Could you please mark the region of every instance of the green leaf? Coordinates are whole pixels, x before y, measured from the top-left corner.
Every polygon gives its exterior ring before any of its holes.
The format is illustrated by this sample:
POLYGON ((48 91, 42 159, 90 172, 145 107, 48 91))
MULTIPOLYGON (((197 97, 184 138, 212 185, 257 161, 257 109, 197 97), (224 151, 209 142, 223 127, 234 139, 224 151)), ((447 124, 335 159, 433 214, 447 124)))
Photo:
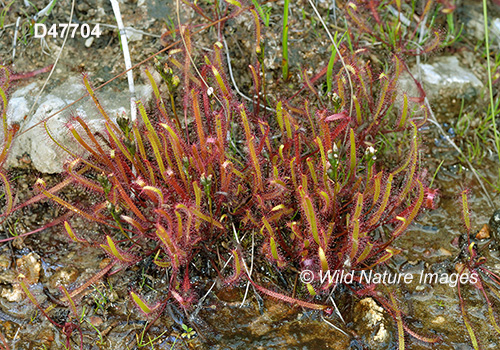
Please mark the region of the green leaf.
POLYGON ((124 256, 118 249, 115 244, 111 237, 107 234, 107 241, 108 245, 101 244, 100 246, 106 251, 110 254, 117 258, 119 260, 123 262, 131 262, 134 260, 129 257, 124 256))
POLYGON ((235 6, 239 8, 243 7, 242 6, 240 2, 236 0, 225 0, 227 3, 235 6))
POLYGON ((151 307, 144 302, 136 293, 132 291, 130 294, 135 304, 140 308, 142 312, 146 314, 150 314, 156 310, 159 307, 160 303, 157 303, 155 306, 151 307))

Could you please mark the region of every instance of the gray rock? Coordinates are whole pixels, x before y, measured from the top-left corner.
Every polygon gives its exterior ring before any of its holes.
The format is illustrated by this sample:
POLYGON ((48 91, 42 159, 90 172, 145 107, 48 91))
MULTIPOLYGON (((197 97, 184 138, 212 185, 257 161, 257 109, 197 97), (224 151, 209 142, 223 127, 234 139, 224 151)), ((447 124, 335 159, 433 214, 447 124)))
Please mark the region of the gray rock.
POLYGON ((492 39, 496 44, 496 48, 499 49, 500 49, 500 18, 496 18, 494 19, 493 19, 490 25, 490 29, 493 37, 492 39))
POLYGON ((490 232, 494 240, 498 240, 500 237, 500 209, 497 209, 493 214, 490 219, 489 222, 490 232))
MULTIPOLYGON (((29 130, 28 129, 87 93, 80 77, 70 77, 62 84, 58 86, 48 93, 42 95, 33 115, 25 120, 24 119, 33 103, 40 88, 41 83, 33 83, 11 93, 7 111, 8 123, 19 123, 21 128, 13 142, 9 151, 9 156, 6 162, 6 166, 17 166, 19 158, 25 154, 29 155, 36 169, 44 173, 58 173, 63 171, 63 164, 70 156, 51 140, 42 123, 29 130)), ((65 111, 54 116, 47 122, 47 126, 52 136, 63 146, 80 156, 85 154, 75 141, 66 125, 72 116, 79 115, 88 125, 93 132, 104 130, 104 118, 98 111, 91 99, 87 97, 65 111)), ((130 103, 128 91, 118 92, 107 89, 96 92, 97 96, 108 115, 113 119, 125 112, 129 114, 130 103)), ((151 89, 147 86, 136 86, 137 97, 143 100, 149 98, 151 89)), ((3 131, 0 131, 0 140, 3 140, 3 131)))
MULTIPOLYGON (((420 63, 420 71, 423 87, 434 111, 438 115, 443 115, 449 118, 458 115, 462 99, 469 102, 479 95, 484 86, 482 82, 476 77, 472 71, 462 66, 456 57, 452 56, 438 57, 431 63, 420 63)), ((416 84, 408 74, 402 74, 398 85, 398 89, 400 93, 406 92, 409 97, 420 97, 416 84)), ((418 79, 419 73, 416 66, 410 69, 414 77, 418 79)))
POLYGON ((484 26, 482 10, 479 6, 475 6, 473 7, 469 7, 466 12, 465 17, 463 20, 465 23, 465 32, 469 35, 476 38, 478 40, 484 40, 484 26))
MULTIPOLYGON (((462 10, 461 22, 465 25, 462 35, 471 36, 479 41, 483 41, 485 38, 485 33, 483 11, 481 2, 468 2, 462 10)), ((500 18, 494 18, 488 17, 490 47, 492 50, 495 45, 498 49, 500 45, 500 18)))

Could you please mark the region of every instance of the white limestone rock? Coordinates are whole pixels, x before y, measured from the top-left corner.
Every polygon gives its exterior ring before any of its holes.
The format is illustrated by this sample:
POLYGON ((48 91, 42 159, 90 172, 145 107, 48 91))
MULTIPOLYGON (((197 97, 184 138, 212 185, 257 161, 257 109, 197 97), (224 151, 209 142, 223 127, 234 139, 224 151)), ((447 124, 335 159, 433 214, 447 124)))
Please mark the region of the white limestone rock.
MULTIPOLYGON (((53 142, 46 132, 43 123, 37 124, 82 96, 86 94, 81 77, 70 77, 66 81, 49 92, 42 95, 32 116, 24 120, 32 105, 41 86, 41 83, 34 83, 11 92, 7 112, 9 124, 18 123, 21 127, 13 142, 5 166, 16 166, 19 159, 25 154, 29 155, 36 169, 44 173, 59 173, 63 171, 63 163, 69 158, 68 154, 53 142)), ((72 116, 78 115, 82 117, 93 132, 104 130, 104 119, 88 96, 83 101, 79 102, 48 120, 47 126, 52 136, 65 147, 80 155, 85 155, 70 133, 66 125, 72 116)), ((96 93, 107 114, 113 119, 125 112, 129 114, 130 103, 128 91, 117 92, 109 90, 100 90, 96 93)), ((144 101, 151 96, 151 90, 149 86, 136 86, 136 96, 144 101)), ((3 131, 0 131, 0 140, 3 140, 3 131)))

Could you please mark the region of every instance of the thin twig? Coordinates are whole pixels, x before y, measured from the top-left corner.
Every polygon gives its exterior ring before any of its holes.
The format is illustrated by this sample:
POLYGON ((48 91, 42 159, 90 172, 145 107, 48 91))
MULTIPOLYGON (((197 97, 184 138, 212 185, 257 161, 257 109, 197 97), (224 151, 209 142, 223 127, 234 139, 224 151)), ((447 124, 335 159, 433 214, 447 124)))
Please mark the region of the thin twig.
POLYGON ((113 10, 118 27, 120 35, 122 47, 123 54, 125 63, 125 67, 127 71, 127 76, 130 94, 130 109, 131 121, 135 122, 137 115, 135 92, 135 87, 133 77, 133 73, 132 66, 128 44, 126 29, 124 27, 119 6, 117 0, 110 0, 113 10))
POLYGON ((339 310, 337 306, 335 301, 331 295, 329 297, 330 301, 331 300, 336 312, 336 313, 340 318, 344 324, 346 323, 339 310))
POLYGON ((341 329, 336 326, 327 320, 322 316, 322 320, 333 328, 337 330, 347 336, 349 336, 348 334, 341 329))
POLYGON ((19 15, 16 21, 16 24, 15 29, 13 41, 13 51, 12 60, 14 63, 16 53, 17 39, 19 27, 20 21, 20 17, 19 15))
MULTIPOLYGON (((251 262, 250 271, 247 270, 246 262, 243 260, 245 268, 247 271, 247 273, 250 280, 252 274, 254 262, 254 247, 255 243, 254 238, 254 231, 252 231, 252 241, 251 258, 251 262)), ((246 298, 248 294, 249 288, 251 284, 250 281, 247 281, 247 284, 245 292, 244 297, 240 306, 240 308, 243 307, 244 304, 246 300, 246 298)))

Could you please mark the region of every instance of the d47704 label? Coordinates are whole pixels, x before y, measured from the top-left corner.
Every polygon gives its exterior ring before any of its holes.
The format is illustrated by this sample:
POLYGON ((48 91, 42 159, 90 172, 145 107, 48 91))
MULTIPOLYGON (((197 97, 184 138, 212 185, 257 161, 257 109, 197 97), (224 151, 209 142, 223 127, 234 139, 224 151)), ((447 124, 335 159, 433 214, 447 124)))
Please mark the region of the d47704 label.
POLYGON ((43 23, 34 23, 34 38, 43 38, 47 36, 51 36, 54 38, 58 37, 63 38, 65 37, 67 30, 69 37, 74 38, 77 34, 84 38, 88 38, 89 36, 93 36, 99 38, 102 32, 100 31, 99 24, 95 24, 91 30, 90 24, 70 23, 72 24, 65 23, 53 24, 47 31, 47 26, 43 23))

